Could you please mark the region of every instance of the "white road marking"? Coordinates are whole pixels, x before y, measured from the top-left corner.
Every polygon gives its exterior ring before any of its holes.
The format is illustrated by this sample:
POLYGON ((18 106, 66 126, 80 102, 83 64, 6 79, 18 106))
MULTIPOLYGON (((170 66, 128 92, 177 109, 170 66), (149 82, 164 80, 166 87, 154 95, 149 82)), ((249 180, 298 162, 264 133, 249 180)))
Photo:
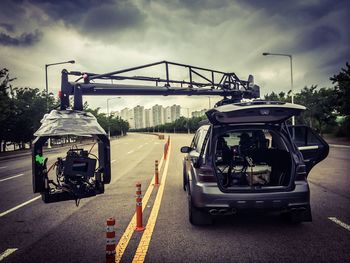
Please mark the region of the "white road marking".
POLYGON ((2 179, 0 179, 0 182, 6 181, 12 179, 25 175, 22 173, 20 174, 19 174, 9 177, 2 179))
POLYGON ((2 217, 22 207, 35 201, 40 198, 42 197, 40 195, 27 201, 23 203, 8 210, 1 213, 0 212, 0 217, 2 217))
POLYGON ((13 253, 19 249, 17 248, 8 248, 10 249, 6 249, 3 253, 0 254, 0 261, 1 261, 13 253))
POLYGON ((111 160, 111 163, 113 163, 117 160, 111 160))
POLYGON ((0 169, 8 168, 6 167, 8 166, 4 166, 0 167, 0 169))
POLYGON ((350 231, 350 225, 347 224, 341 221, 335 217, 328 217, 328 219, 341 226, 347 230, 350 231))
POLYGON ((141 148, 145 145, 149 143, 145 143, 141 145, 139 145, 136 149, 130 150, 132 151, 127 152, 127 154, 133 153, 135 150, 139 150, 141 148))

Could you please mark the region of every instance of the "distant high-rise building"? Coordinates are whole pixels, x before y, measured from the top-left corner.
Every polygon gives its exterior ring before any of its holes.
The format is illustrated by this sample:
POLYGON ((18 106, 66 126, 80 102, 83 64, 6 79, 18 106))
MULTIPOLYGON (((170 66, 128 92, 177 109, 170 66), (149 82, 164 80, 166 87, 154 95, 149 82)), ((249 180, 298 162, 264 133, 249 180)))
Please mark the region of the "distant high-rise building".
POLYGON ((170 123, 172 122, 171 113, 171 107, 168 106, 164 108, 164 123, 170 123))
POLYGON ((155 126, 153 124, 153 117, 152 110, 150 109, 145 109, 145 127, 147 128, 155 126))
POLYGON ((129 119, 128 120, 130 129, 135 129, 135 122, 134 113, 133 109, 129 109, 128 111, 128 115, 129 119))
POLYGON ((153 123, 154 127, 155 126, 159 125, 164 124, 164 113, 163 106, 157 104, 152 107, 153 123))
POLYGON ((132 129, 136 128, 135 127, 134 115, 133 110, 128 108, 125 108, 121 110, 120 115, 121 118, 129 123, 129 127, 132 129))
POLYGON ((144 107, 139 105, 137 105, 137 106, 133 108, 134 117, 135 129, 140 129, 145 127, 144 118, 144 107))
POLYGON ((129 117, 129 113, 128 115, 129 109, 127 108, 125 108, 121 110, 120 115, 120 116, 123 120, 128 121, 129 117))
MULTIPOLYGON (((115 111, 110 114, 113 116, 118 116, 123 119, 129 122, 130 129, 138 129, 154 127, 160 125, 173 122, 180 118, 180 114, 181 106, 175 104, 171 106, 164 107, 161 105, 155 104, 151 109, 146 109, 142 106, 138 105, 132 109, 125 108, 120 111, 115 111)), ((193 116, 200 116, 204 114, 205 110, 202 111, 197 111, 191 114, 193 116)))
POLYGON ((180 118, 180 105, 175 105, 175 104, 170 107, 171 111, 171 122, 173 122, 178 119, 180 118))

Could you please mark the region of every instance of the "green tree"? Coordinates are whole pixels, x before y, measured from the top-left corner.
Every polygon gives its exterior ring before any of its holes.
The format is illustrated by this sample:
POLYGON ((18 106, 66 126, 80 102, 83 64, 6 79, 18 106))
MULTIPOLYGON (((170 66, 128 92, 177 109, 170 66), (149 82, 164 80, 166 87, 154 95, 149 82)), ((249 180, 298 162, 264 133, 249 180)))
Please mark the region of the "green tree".
POLYGON ((305 86, 300 92, 295 95, 295 102, 302 105, 306 106, 307 110, 298 117, 298 121, 301 123, 305 123, 319 131, 322 135, 326 128, 335 125, 336 114, 335 113, 336 108, 337 94, 333 88, 325 88, 317 89, 317 85, 314 85, 309 88, 305 86))
POLYGON ((266 94, 264 99, 270 101, 275 101, 290 102, 291 100, 290 96, 290 92, 286 93, 285 92, 281 92, 277 94, 274 92, 270 93, 272 94, 266 94))
POLYGON ((26 143, 32 144, 33 134, 40 126, 40 121, 47 111, 46 106, 47 102, 50 110, 58 106, 58 101, 51 96, 52 94, 47 95, 46 93, 38 89, 28 88, 13 88, 11 82, 16 78, 10 78, 8 69, 2 69, 0 72, 0 140, 3 146, 1 150, 5 151, 7 142, 19 144, 20 148, 24 148, 26 143))
POLYGON ((85 101, 84 106, 84 110, 93 114, 96 118, 98 122, 101 126, 106 132, 108 131, 108 127, 110 127, 111 135, 111 136, 126 135, 129 129, 129 124, 128 122, 121 119, 122 118, 112 116, 112 115, 108 118, 106 114, 104 113, 100 113, 100 108, 93 109, 89 108, 88 104, 85 101))
POLYGON ((49 111, 56 105, 55 99, 51 96, 47 96, 45 92, 40 90, 36 88, 14 88, 15 98, 15 118, 12 123, 11 132, 12 136, 11 141, 16 143, 20 145, 20 148, 24 148, 25 143, 31 143, 34 137, 33 135, 35 131, 39 128, 41 124, 40 122, 46 112, 46 103, 48 103, 49 111))
POLYGON ((0 70, 0 141, 3 147, 0 147, 0 151, 5 151, 6 147, 6 143, 7 143, 9 139, 9 135, 12 134, 8 128, 12 121, 14 116, 14 110, 13 89, 11 83, 15 78, 10 78, 8 69, 4 68, 0 70))
MULTIPOLYGON (((307 110, 300 115, 301 116, 296 117, 296 124, 306 124, 313 128, 317 129, 322 134, 326 128, 335 124, 336 117, 335 113, 337 98, 337 94, 334 88, 324 88, 318 89, 316 84, 309 87, 305 87, 299 92, 295 94, 294 99, 295 103, 303 105, 307 107, 307 110)), ((286 93, 282 92, 278 94, 273 92, 270 94, 266 94, 265 97, 266 100, 270 100, 286 102, 291 102, 291 92, 286 93)))
POLYGON ((347 61, 346 66, 346 67, 341 69, 341 72, 334 76, 330 78, 330 79, 334 85, 335 83, 335 89, 337 93, 337 111, 341 114, 346 116, 350 116, 350 65, 347 61))
POLYGON ((344 116, 345 120, 337 130, 336 135, 341 136, 345 136, 350 137, 350 65, 347 61, 345 68, 342 68, 340 72, 332 77, 330 79, 335 86, 335 88, 337 95, 337 99, 336 108, 340 115, 344 116))
POLYGON ((207 119, 206 116, 187 118, 186 118, 182 116, 181 117, 173 122, 155 126, 149 128, 137 129, 137 131, 144 132, 154 131, 155 132, 166 132, 170 133, 174 132, 181 133, 187 133, 189 127, 190 132, 194 132, 199 128, 200 124, 200 122, 206 119, 207 119))

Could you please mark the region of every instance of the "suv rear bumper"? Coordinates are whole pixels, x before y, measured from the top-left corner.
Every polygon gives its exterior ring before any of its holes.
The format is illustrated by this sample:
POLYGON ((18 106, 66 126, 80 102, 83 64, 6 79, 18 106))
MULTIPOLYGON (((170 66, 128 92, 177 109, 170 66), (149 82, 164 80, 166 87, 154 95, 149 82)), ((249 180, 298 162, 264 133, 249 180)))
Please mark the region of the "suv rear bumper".
POLYGON ((218 187, 216 183, 199 183, 191 185, 191 198, 194 206, 199 209, 209 211, 216 209, 222 211, 230 211, 254 209, 265 210, 290 210, 309 207, 310 203, 310 195, 308 181, 295 181, 295 187, 292 191, 249 193, 223 193, 218 187))

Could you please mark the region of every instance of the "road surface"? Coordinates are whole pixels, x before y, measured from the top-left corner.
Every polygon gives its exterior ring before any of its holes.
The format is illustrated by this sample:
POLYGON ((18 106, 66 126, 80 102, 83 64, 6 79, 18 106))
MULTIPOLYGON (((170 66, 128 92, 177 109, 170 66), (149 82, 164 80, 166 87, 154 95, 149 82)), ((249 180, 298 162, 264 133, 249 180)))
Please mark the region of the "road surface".
MULTIPOLYGON (((123 138, 111 142, 112 166, 112 182, 108 187, 104 195, 82 200, 77 208, 73 200, 45 205, 37 195, 32 193, 31 178, 31 161, 29 156, 0 161, 0 262, 105 262, 105 227, 107 218, 113 217, 117 220, 116 235, 118 246, 117 261, 130 262, 138 260, 148 262, 345 262, 350 260, 350 233, 350 149, 331 147, 329 157, 314 168, 309 176, 312 202, 313 222, 294 226, 282 221, 278 216, 255 214, 247 216, 239 215, 231 217, 217 218, 214 225, 203 227, 192 226, 188 221, 187 199, 182 187, 182 155, 179 151, 180 146, 189 145, 192 135, 172 135, 169 159, 162 162, 161 177, 161 186, 154 188, 152 182, 154 167, 154 160, 161 160, 165 141, 153 135, 131 134, 123 138), (143 196, 148 188, 150 195, 147 203, 143 201, 145 232, 129 231, 128 227, 135 211, 135 182, 142 182, 143 196)), ((48 155, 50 161, 63 154, 56 152, 48 155)))

